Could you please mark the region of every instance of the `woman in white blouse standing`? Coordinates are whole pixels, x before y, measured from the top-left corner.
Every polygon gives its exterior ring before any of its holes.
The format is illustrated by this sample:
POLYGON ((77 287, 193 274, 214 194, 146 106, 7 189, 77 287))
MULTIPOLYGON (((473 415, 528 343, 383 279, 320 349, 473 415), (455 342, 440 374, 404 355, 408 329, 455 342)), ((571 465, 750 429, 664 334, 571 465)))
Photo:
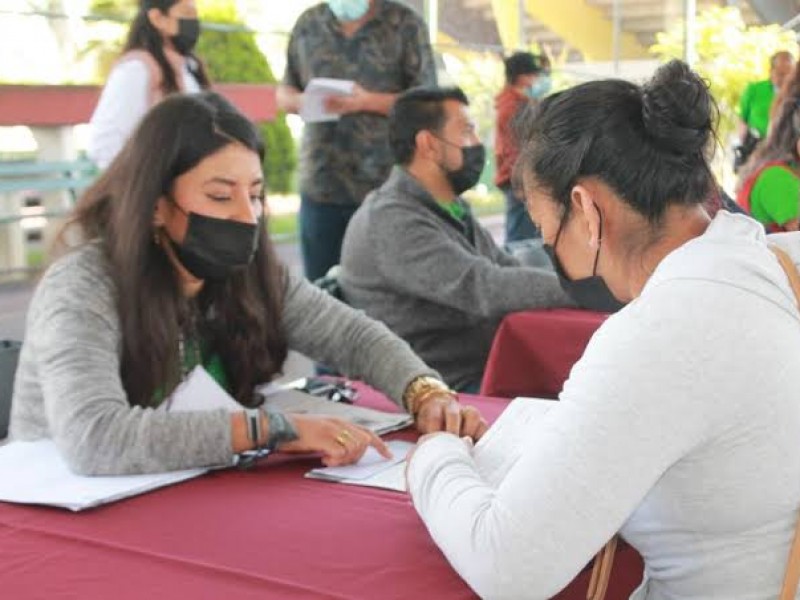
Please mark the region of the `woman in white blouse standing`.
POLYGON ((90 123, 89 156, 101 168, 106 168, 119 152, 141 119, 152 106, 169 94, 178 93, 195 93, 209 87, 209 81, 202 63, 192 52, 201 33, 194 0, 140 0, 139 11, 131 26, 123 53, 110 74, 90 123))
POLYGON ((644 556, 646 578, 633 598, 650 600, 681 599, 765 600, 778 597, 800 505, 800 313, 786 273, 769 245, 780 246, 795 265, 800 261, 800 233, 767 237, 755 220, 721 210, 712 220, 702 205, 716 187, 708 163, 716 111, 706 84, 683 63, 673 60, 643 86, 617 80, 590 82, 545 99, 527 126, 520 165, 529 212, 541 231, 566 290, 574 295, 606 292, 628 304, 599 329, 565 384, 558 403, 529 431, 515 463, 494 488, 481 477, 470 445, 451 434, 424 437, 407 468, 413 502, 437 544, 467 583, 484 598, 549 598, 567 585, 617 531, 644 556))

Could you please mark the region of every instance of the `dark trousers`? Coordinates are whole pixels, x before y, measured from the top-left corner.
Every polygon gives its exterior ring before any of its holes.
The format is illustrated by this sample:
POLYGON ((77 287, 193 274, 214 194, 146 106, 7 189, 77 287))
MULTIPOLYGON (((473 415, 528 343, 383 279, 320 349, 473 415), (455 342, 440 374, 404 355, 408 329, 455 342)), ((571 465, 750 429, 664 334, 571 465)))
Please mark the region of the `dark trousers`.
POLYGON ((314 281, 324 276, 331 267, 339 264, 342 243, 347 226, 358 206, 352 205, 341 205, 316 202, 303 194, 301 200, 299 219, 301 247, 305 274, 309 280, 314 281))
POLYGON ((514 195, 511 185, 508 184, 500 187, 505 197, 506 203, 506 220, 505 224, 506 234, 505 244, 512 242, 542 237, 540 233, 529 217, 527 210, 523 201, 514 195))

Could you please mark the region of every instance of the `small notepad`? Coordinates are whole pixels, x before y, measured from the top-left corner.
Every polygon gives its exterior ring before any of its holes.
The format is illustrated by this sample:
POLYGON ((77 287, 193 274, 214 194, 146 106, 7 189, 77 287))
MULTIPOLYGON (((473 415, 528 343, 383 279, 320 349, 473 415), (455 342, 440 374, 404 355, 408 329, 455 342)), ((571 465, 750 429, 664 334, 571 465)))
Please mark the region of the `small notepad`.
POLYGON ((327 78, 312 78, 304 90, 302 103, 299 114, 305 123, 311 123, 335 121, 341 118, 339 114, 328 112, 325 106, 326 98, 333 96, 345 96, 353 94, 354 82, 350 80, 327 78))
POLYGON ((405 467, 405 459, 414 446, 411 442, 399 440, 391 440, 386 443, 393 455, 391 459, 387 459, 381 456, 374 448, 370 447, 360 461, 352 465, 333 467, 323 467, 314 469, 305 474, 308 478, 325 480, 354 485, 358 485, 388 489, 399 491, 405 491, 404 471, 405 467))

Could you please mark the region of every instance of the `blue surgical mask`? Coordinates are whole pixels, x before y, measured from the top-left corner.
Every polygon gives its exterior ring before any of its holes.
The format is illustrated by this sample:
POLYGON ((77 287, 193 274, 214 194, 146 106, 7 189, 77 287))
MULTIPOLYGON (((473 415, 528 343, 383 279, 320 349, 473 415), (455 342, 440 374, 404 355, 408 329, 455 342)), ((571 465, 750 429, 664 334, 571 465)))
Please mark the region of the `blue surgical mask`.
POLYGON ((339 21, 355 21, 362 18, 367 12, 370 6, 370 0, 328 0, 328 5, 330 9, 339 21))
POLYGON ((550 92, 552 85, 552 81, 550 75, 544 74, 540 74, 535 81, 528 89, 528 94, 531 98, 538 99, 542 98, 550 92))

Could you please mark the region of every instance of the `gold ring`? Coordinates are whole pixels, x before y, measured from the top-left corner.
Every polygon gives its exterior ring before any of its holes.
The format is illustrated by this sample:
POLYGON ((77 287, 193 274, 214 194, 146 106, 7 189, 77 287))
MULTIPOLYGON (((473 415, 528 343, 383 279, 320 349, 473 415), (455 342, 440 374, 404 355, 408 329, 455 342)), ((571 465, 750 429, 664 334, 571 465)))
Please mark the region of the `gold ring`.
POLYGON ((347 430, 343 430, 343 431, 339 433, 340 434, 336 436, 335 440, 341 445, 346 448, 347 446, 346 440, 352 437, 347 430))

